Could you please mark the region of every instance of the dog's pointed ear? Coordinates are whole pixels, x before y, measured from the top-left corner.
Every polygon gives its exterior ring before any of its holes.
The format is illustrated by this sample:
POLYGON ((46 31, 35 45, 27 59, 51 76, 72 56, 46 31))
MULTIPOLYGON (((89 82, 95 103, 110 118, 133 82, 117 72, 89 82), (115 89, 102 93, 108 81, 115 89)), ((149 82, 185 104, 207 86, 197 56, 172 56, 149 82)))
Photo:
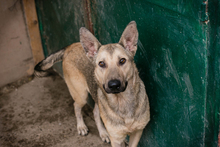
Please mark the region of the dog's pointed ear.
POLYGON ((96 38, 90 31, 83 27, 81 27, 79 31, 80 35, 80 40, 81 44, 83 47, 86 53, 87 57, 92 58, 93 58, 96 53, 97 55, 98 50, 101 45, 99 41, 96 38))
POLYGON ((121 44, 124 48, 128 50, 134 55, 135 55, 137 48, 138 37, 138 33, 137 26, 135 21, 131 21, 127 26, 124 31, 120 39, 119 44, 121 44))

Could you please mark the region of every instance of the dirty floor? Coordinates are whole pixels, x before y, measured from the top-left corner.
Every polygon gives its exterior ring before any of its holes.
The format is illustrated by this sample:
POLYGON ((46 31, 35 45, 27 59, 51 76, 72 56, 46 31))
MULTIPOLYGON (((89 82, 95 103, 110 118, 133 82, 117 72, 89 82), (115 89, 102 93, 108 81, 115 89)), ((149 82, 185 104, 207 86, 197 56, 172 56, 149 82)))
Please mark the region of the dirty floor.
POLYGON ((90 133, 86 136, 78 136, 76 128, 76 121, 74 113, 73 101, 69 93, 66 85, 63 79, 58 76, 52 76, 54 77, 49 77, 29 79, 24 81, 25 82, 19 81, 14 84, 4 87, 0 89, 0 146, 3 147, 73 147, 110 147, 110 145, 101 141, 99 137, 98 131, 93 118, 92 110, 89 106, 85 106, 83 114, 85 122, 88 126, 90 133))

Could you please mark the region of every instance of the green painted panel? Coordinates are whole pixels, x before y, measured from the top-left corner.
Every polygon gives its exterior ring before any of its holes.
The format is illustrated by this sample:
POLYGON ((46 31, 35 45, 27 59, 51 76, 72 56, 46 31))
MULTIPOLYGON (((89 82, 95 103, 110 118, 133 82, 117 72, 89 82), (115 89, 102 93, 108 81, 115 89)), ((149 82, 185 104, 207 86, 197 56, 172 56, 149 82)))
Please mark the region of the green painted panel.
MULTIPOLYGON (((38 16, 39 21, 42 40, 45 56, 49 56, 48 55, 57 51, 64 47, 68 46, 74 42, 79 42, 79 31, 80 27, 85 26, 85 21, 86 15, 84 11, 84 3, 80 0, 76 0, 72 1, 66 0, 35 0, 38 16)), ((55 65, 55 70, 57 70, 62 76, 62 67, 61 63, 59 63, 55 65)))
MULTIPOLYGON (((103 44, 111 42, 117 42, 126 25, 132 20, 136 21, 138 26, 139 34, 138 51, 135 57, 136 63, 140 72, 141 77, 145 83, 147 92, 150 98, 151 112, 151 121, 145 130, 141 140, 138 146, 152 146, 157 147, 165 146, 169 147, 174 146, 182 147, 189 146, 217 146, 217 136, 219 120, 219 109, 218 105, 212 103, 208 105, 207 103, 218 101, 216 96, 214 99, 212 94, 209 96, 214 100, 209 100, 207 95, 210 89, 208 81, 212 85, 215 79, 207 79, 207 75, 210 70, 211 74, 214 70, 207 66, 213 62, 209 63, 207 44, 209 41, 209 33, 210 27, 200 22, 206 20, 206 5, 201 0, 193 1, 183 1, 169 0, 165 1, 159 0, 138 1, 134 0, 119 0, 115 1, 101 0, 95 0, 91 2, 92 12, 92 17, 95 34, 103 44), (209 115, 214 115, 214 117, 207 116, 207 107, 215 106, 215 109, 211 111, 209 115)), ((218 62, 219 54, 214 61, 218 62)), ((215 68, 219 68, 217 63, 215 68)))
MULTIPOLYGON (((208 0, 208 12, 206 1, 200 0, 189 1, 183 0, 113 0, 90 0, 92 22, 95 35, 102 44, 118 42, 121 35, 127 24, 133 19, 137 22, 139 33, 138 51, 135 57, 135 61, 140 72, 140 76, 145 83, 147 92, 149 96, 151 109, 151 121, 144 131, 139 146, 142 147, 148 146, 159 147, 184 147, 217 146, 217 139, 219 127, 219 115, 220 109, 219 105, 220 91, 220 40, 219 35, 220 31, 219 10, 220 4, 219 0, 208 0), (204 23, 208 20, 208 24, 204 23)), ((56 51, 74 42, 79 42, 79 35, 78 31, 81 26, 86 26, 88 29, 88 19, 86 13, 85 1, 76 0, 72 1, 66 0, 44 0, 36 0, 37 10, 38 14, 43 45, 46 55, 56 51)), ((62 73, 61 64, 55 66, 59 73, 62 73)))
POLYGON ((208 51, 208 62, 207 83, 207 87, 206 108, 206 115, 205 120, 206 118, 207 122, 205 126, 205 140, 206 146, 218 146, 212 142, 216 142, 218 136, 219 130, 218 126, 219 126, 220 103, 220 35, 220 19, 219 21, 220 15, 220 1, 218 0, 210 0, 209 3, 209 16, 208 33, 209 33, 207 45, 208 51))

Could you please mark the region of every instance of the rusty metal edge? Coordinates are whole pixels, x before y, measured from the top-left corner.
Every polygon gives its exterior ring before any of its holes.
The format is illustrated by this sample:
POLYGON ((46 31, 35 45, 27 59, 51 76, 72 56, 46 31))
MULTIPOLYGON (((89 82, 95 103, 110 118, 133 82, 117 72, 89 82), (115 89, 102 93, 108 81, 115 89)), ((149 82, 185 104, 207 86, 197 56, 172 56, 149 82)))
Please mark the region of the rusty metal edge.
POLYGON ((84 5, 86 13, 85 19, 85 23, 87 26, 89 30, 92 34, 94 34, 93 25, 91 15, 91 13, 90 0, 84 0, 84 5))

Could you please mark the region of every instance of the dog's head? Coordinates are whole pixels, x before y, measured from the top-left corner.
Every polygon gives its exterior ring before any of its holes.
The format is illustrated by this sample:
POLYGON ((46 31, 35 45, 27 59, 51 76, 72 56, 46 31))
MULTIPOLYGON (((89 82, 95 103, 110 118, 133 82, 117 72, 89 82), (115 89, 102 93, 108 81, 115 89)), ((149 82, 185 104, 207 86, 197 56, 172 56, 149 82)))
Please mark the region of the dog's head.
POLYGON ((102 86, 106 93, 119 93, 125 91, 127 86, 128 82, 131 78, 135 69, 134 68, 134 63, 133 58, 135 54, 137 49, 138 35, 138 31, 136 25, 137 24, 133 21, 128 24, 123 33, 120 39, 119 43, 103 45, 101 45, 99 41, 85 28, 81 28, 80 31, 80 41, 83 47, 86 52, 87 57, 94 63, 95 69, 95 76, 97 80, 99 85, 102 86))

